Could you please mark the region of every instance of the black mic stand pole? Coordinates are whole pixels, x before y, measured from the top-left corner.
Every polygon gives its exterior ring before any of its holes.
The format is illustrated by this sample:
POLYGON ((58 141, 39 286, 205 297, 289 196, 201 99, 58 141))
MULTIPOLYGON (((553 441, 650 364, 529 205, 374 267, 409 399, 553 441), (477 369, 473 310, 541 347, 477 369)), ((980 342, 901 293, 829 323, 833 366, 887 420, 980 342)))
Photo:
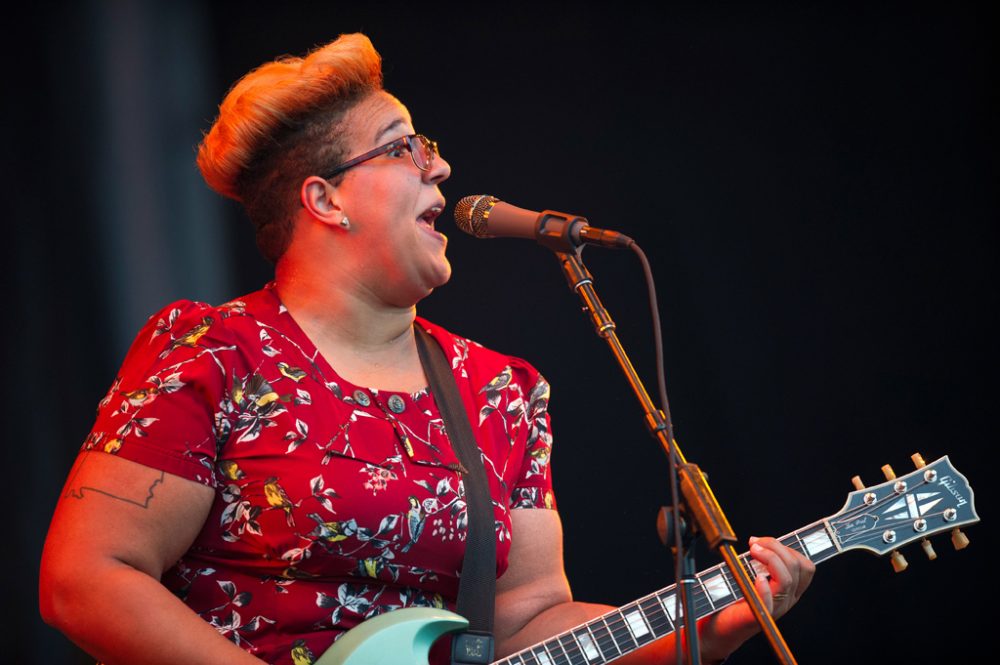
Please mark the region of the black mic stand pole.
MULTIPOLYGON (((571 290, 578 294, 595 327, 597 334, 606 341, 624 373, 643 409, 647 427, 657 439, 668 457, 676 460, 683 499, 690 515, 711 549, 717 549, 731 571, 751 610, 780 662, 792 665, 796 662, 781 634, 763 603, 748 573, 739 560, 733 544, 737 539, 713 494, 704 475, 696 465, 687 463, 676 441, 669 440, 664 413, 655 407, 619 340, 615 330, 615 324, 599 299, 593 285, 593 278, 582 262, 580 246, 569 245, 572 251, 563 251, 567 246, 550 246, 555 252, 571 290)), ((700 663, 697 641, 696 621, 689 621, 690 617, 697 618, 691 595, 691 583, 681 583, 684 625, 688 636, 688 648, 692 650, 690 664, 700 663)))

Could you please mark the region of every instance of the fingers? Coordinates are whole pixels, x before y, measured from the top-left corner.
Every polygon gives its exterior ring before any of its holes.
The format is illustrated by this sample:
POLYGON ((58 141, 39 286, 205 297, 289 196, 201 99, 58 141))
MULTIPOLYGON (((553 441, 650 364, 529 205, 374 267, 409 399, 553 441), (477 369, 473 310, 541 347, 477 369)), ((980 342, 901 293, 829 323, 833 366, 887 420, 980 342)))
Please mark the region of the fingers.
POLYGON ((783 545, 773 538, 750 538, 750 554, 767 568, 767 575, 758 576, 757 587, 763 602, 770 603, 769 609, 774 616, 780 616, 793 606, 809 585, 815 572, 815 565, 805 556, 783 545))
MULTIPOLYGON (((772 617, 778 618, 791 609, 808 586, 815 571, 815 565, 806 557, 783 545, 773 538, 750 538, 750 553, 755 561, 754 569, 758 571, 754 584, 761 601, 772 617)), ((740 602, 729 606, 708 617, 699 631, 705 639, 702 643, 703 653, 716 654, 730 653, 752 635, 759 631, 760 627, 748 603, 740 602)))
MULTIPOLYGON (((775 615, 774 601, 775 602, 774 596, 771 590, 770 580, 770 576, 766 574, 759 574, 753 583, 762 602, 770 614, 775 615)), ((777 600, 782 600, 782 597, 777 600)))
POLYGON ((784 601, 789 594, 789 590, 793 583, 792 576, 786 564, 773 544, 760 541, 763 539, 751 538, 750 554, 767 568, 767 573, 758 575, 755 584, 762 601, 771 613, 776 616, 785 608, 775 606, 775 601, 784 601))

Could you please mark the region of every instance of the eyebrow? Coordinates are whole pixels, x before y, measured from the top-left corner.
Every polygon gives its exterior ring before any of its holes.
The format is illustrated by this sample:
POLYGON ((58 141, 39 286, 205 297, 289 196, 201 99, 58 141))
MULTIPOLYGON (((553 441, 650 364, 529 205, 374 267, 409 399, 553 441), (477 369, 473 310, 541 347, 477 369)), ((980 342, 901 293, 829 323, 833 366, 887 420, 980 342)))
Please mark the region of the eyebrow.
POLYGON ((397 118, 382 128, 376 133, 375 138, 376 142, 385 134, 398 126, 405 124, 405 119, 401 118, 397 118))

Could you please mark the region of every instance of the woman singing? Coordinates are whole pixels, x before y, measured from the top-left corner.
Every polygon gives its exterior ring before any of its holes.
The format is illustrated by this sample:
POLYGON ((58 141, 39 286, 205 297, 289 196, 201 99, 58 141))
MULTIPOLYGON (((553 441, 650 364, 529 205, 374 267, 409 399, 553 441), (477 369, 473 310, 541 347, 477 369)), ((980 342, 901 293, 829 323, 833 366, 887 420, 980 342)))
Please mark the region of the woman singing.
MULTIPOLYGON (((229 92, 198 153, 198 166, 211 188, 242 203, 255 228, 260 251, 275 264, 274 280, 260 290, 217 306, 183 300, 163 307, 138 334, 100 409, 55 510, 41 563, 42 616, 87 652, 108 665, 144 663, 311 663, 348 629, 373 616, 404 607, 454 607, 465 547, 466 519, 463 476, 418 356, 414 329, 425 329, 445 349, 480 447, 494 506, 497 559, 495 630, 498 657, 516 651, 611 609, 573 600, 563 569, 560 519, 551 490, 548 384, 529 363, 482 347, 416 316, 416 304, 451 278, 445 238, 435 227, 446 202, 438 187, 451 173, 435 142, 417 133, 405 105, 382 89, 381 59, 366 36, 345 35, 301 58, 282 58, 248 73, 229 92)), ((750 551, 769 574, 757 577, 760 596, 777 617, 787 612, 807 587, 815 569, 808 560, 768 537, 754 541, 750 551)), ((757 630, 746 604, 738 602, 698 625, 705 662, 722 660, 757 630)), ((667 663, 675 657, 670 637, 631 653, 621 663, 667 663)), ((433 651, 434 663, 448 662, 446 647, 433 651)))

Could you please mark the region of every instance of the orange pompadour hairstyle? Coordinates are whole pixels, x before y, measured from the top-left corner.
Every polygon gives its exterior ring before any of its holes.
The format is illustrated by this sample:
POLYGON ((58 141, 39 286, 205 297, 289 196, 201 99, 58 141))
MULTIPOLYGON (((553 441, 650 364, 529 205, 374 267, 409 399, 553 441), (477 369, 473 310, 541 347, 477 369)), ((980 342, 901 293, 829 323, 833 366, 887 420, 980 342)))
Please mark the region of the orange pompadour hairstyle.
POLYGON ((342 123, 345 115, 355 104, 382 88, 381 58, 366 35, 347 34, 300 57, 285 56, 263 65, 243 76, 230 90, 221 104, 217 118, 198 147, 197 164, 207 184, 218 193, 241 202, 255 227, 258 246, 265 257, 274 262, 283 254, 291 238, 295 210, 299 200, 299 188, 306 177, 319 174, 343 160, 347 148, 342 123))

